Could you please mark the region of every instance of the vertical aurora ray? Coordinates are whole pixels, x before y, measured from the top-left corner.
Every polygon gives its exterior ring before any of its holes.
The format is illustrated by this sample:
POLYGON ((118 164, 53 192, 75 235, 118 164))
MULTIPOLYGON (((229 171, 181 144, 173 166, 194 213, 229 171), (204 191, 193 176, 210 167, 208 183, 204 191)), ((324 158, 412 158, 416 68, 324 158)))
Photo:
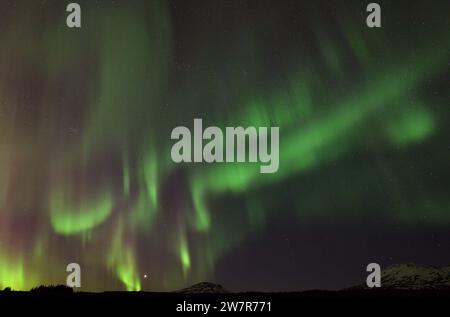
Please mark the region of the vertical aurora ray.
POLYGON ((191 267, 191 261, 190 257, 189 248, 186 239, 183 235, 180 235, 179 248, 179 255, 182 266, 183 272, 186 275, 189 271, 191 267))
POLYGON ((120 280, 125 286, 127 291, 141 291, 141 283, 137 269, 136 260, 133 247, 126 243, 124 234, 124 230, 121 220, 116 227, 112 240, 111 248, 107 263, 109 268, 115 272, 120 280))
POLYGON ((25 274, 26 275, 23 263, 21 261, 17 263, 9 263, 3 259, 0 268, 0 288, 11 287, 12 289, 21 290, 26 289, 26 279, 25 274))
POLYGON ((128 197, 130 193, 130 171, 129 162, 126 154, 124 154, 123 157, 123 165, 122 169, 123 173, 122 172, 123 184, 123 192, 124 196, 128 197))

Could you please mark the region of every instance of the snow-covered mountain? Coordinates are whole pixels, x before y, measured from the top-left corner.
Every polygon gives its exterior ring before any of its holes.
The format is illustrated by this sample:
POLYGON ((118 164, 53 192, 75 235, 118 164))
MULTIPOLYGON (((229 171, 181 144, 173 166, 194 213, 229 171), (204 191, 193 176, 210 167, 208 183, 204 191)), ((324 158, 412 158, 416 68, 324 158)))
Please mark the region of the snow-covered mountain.
POLYGON ((450 266, 438 268, 438 267, 410 264, 397 264, 382 270, 381 277, 381 287, 387 289, 408 289, 412 290, 429 289, 450 289, 450 266))

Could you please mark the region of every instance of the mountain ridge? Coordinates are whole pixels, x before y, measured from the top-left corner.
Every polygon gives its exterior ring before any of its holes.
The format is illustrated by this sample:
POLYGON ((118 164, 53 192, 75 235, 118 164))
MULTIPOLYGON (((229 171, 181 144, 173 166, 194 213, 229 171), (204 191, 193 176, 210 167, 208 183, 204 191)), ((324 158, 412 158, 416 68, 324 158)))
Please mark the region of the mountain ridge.
MULTIPOLYGON (((450 290, 450 266, 441 266, 441 267, 429 265, 423 265, 411 263, 404 264, 394 264, 381 271, 381 289, 406 290, 450 290)), ((357 286, 349 289, 368 288, 364 283, 357 286)))

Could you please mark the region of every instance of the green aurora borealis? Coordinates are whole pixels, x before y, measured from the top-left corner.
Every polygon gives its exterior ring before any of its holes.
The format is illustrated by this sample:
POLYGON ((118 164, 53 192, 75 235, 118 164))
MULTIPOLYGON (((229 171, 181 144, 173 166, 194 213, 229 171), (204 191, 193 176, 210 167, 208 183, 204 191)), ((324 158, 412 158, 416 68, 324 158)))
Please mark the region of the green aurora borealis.
POLYGON ((217 264, 248 239, 270 234, 272 220, 280 217, 303 223, 337 220, 349 223, 377 218, 401 227, 449 228, 450 223, 449 176, 450 24, 450 5, 443 2, 433 5, 418 1, 383 4, 383 27, 377 30, 365 27, 365 1, 190 1, 78 1, 82 8, 82 29, 66 28, 65 1, 18 1, 0 6, 0 288, 28 289, 41 284, 64 284, 66 264, 77 261, 82 267, 82 290, 174 290, 202 280, 215 280, 217 264), (175 164, 170 159, 170 130, 179 125, 191 126, 193 118, 201 118, 211 126, 280 126, 280 168, 276 174, 259 174, 259 163, 175 164))

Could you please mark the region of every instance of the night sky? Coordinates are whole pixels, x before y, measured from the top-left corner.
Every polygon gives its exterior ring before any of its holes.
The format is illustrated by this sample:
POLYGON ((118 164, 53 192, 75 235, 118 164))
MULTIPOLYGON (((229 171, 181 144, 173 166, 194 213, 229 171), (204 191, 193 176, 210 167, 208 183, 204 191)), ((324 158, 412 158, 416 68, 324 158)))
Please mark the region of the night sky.
POLYGON ((337 289, 364 282, 366 265, 374 261, 383 266, 409 262, 433 265, 450 265, 450 1, 377 1, 382 7, 382 28, 366 27, 366 5, 372 1, 211 0, 207 1, 77 1, 82 7, 82 27, 71 29, 66 26, 66 1, 3 1, 0 8, 0 288, 27 289, 43 284, 65 284, 67 263, 80 263, 82 271, 82 291, 135 290, 164 291, 178 289, 200 281, 216 282, 231 290, 288 291, 316 288, 337 289), (192 128, 194 118, 202 118, 205 126, 280 126, 280 165, 277 174, 261 174, 256 163, 176 164, 170 158, 172 128, 183 125, 192 128))

